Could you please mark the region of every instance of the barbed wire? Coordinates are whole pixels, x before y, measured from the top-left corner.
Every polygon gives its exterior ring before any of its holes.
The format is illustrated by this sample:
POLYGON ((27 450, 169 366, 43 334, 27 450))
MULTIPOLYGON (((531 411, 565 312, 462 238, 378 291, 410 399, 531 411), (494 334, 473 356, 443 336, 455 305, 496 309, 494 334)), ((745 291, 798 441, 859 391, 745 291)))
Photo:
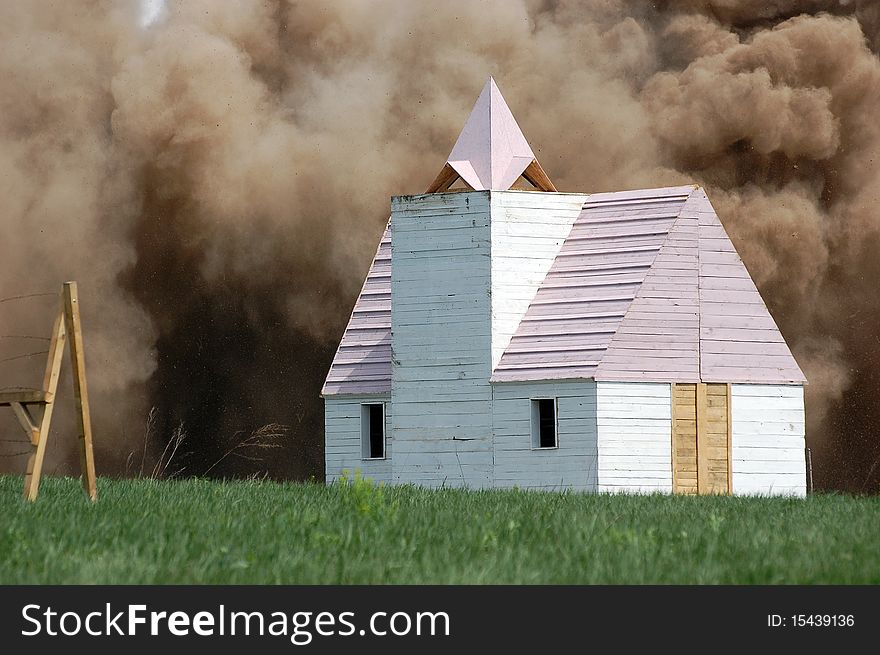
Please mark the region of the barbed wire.
POLYGON ((20 359, 22 359, 40 355, 48 354, 48 350, 40 351, 28 353, 2 359, 0 359, 0 363, 4 363, 20 359))
POLYGON ((0 298, 0 304, 11 301, 18 300, 40 297, 56 296, 60 295, 56 292, 50 293, 37 293, 25 294, 3 298, 0 298))
MULTIPOLYGON (((58 293, 32 293, 0 298, 0 304, 18 300, 42 297, 58 296, 58 293)), ((28 335, 0 335, 0 340, 9 340, 14 339, 40 341, 49 342, 51 338, 28 335)), ((40 355, 48 354, 48 350, 37 351, 0 359, 0 363, 8 362, 40 355)), ((32 454, 33 449, 23 451, 8 453, 0 453, 0 458, 12 458, 32 454)), ((0 391, 26 391, 31 389, 27 387, 14 386, 0 388, 0 391)), ((8 443, 27 444, 28 442, 23 439, 0 439, 0 443, 8 443)))
POLYGON ((5 458, 10 458, 25 455, 31 454, 33 452, 30 450, 28 451, 23 451, 12 453, 0 453, 0 457, 5 458))

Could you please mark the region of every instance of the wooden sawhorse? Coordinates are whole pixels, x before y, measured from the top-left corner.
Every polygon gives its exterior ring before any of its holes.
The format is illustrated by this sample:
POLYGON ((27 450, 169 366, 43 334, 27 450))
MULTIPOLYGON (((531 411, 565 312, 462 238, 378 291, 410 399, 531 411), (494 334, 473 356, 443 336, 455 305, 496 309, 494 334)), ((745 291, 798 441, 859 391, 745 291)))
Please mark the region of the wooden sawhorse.
POLYGON ((85 490, 91 500, 96 500, 96 479, 93 453, 91 424, 86 379, 82 332, 76 282, 66 282, 63 287, 61 308, 55 321, 51 337, 47 363, 41 389, 0 392, 0 406, 10 406, 30 441, 33 450, 29 457, 25 476, 24 497, 31 502, 37 498, 46 448, 54 407, 65 343, 69 341, 71 362, 73 370, 73 385, 78 420, 82 479, 85 490))

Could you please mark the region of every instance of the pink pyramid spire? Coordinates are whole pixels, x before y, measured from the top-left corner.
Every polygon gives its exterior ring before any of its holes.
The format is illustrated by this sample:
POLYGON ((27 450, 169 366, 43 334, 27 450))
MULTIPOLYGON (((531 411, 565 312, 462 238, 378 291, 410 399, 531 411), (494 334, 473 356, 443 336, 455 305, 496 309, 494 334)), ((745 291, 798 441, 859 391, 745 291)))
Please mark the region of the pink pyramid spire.
POLYGON ((429 192, 446 190, 459 177, 474 190, 509 190, 521 175, 542 190, 556 191, 538 163, 535 156, 492 77, 490 77, 483 88, 448 158, 444 169, 432 185, 429 192))

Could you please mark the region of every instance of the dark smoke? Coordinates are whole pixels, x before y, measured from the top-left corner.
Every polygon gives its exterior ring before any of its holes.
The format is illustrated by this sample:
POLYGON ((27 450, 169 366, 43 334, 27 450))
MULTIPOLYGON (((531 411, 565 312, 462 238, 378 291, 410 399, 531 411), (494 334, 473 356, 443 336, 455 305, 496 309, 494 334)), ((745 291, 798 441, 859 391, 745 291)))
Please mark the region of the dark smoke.
MULTIPOLYGON (((283 448, 265 462, 227 459, 211 475, 239 475, 266 468, 275 477, 322 476, 321 383, 387 215, 390 194, 420 192, 437 173, 487 75, 494 74, 548 173, 562 190, 600 191, 688 182, 704 184, 811 383, 808 389, 808 433, 818 487, 877 492, 880 487, 880 337, 880 213, 880 3, 863 0, 728 0, 479 2, 450 0, 438 11, 432 3, 342 0, 334 2, 168 0, 158 20, 144 27, 138 0, 72 2, 0 3, 0 193, 1 198, 0 297, 57 289, 66 278, 81 282, 100 472, 124 473, 127 456, 141 449, 147 412, 156 406, 157 449, 182 422, 187 434, 187 473, 200 474, 223 454, 234 436, 273 422, 291 426, 283 448)), ((0 303, 0 336, 46 335, 53 308, 50 298, 0 303)), ((62 414, 50 449, 48 471, 75 471, 72 441, 62 414)), ((40 356, 0 363, 0 387, 36 383, 40 356)), ((43 347, 21 339, 0 339, 0 360, 43 347)), ((22 458, 4 458, 0 468, 19 472, 22 458)), ((10 417, 2 416, 4 434, 17 434, 10 417)))

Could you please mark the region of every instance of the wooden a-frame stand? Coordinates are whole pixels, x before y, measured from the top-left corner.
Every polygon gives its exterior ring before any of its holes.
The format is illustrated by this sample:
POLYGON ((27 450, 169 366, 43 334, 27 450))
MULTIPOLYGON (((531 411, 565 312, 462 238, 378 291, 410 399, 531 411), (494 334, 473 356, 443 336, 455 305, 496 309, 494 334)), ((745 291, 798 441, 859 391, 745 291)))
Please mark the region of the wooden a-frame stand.
POLYGON ((33 450, 28 459, 24 487, 24 497, 31 502, 37 498, 48 437, 54 407, 65 343, 69 342, 70 357, 73 371, 73 384, 79 431, 80 453, 83 486, 90 499, 96 500, 96 478, 93 453, 91 425, 85 369, 83 341, 76 282, 68 282, 63 285, 61 308, 55 321, 51 337, 46 368, 41 389, 5 392, 0 392, 0 406, 10 406, 30 440, 33 450), (36 408, 37 418, 32 412, 32 408, 36 408))

